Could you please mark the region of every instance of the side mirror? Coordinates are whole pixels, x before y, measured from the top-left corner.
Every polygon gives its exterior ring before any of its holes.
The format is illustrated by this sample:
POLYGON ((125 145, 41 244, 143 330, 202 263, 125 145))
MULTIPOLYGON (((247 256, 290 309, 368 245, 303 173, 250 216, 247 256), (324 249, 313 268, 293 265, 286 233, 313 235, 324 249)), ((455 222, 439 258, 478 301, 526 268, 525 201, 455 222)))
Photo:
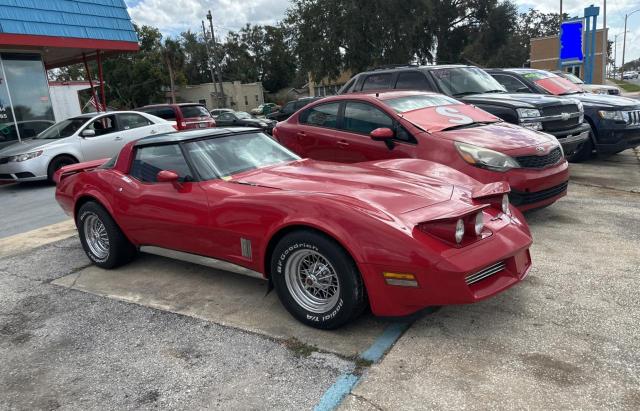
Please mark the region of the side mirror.
POLYGON ((86 129, 82 131, 81 134, 82 137, 95 137, 96 135, 96 134, 95 130, 91 129, 86 129))
POLYGON ((387 141, 393 138, 394 136, 394 131, 389 128, 377 128, 370 132, 370 136, 373 140, 378 141, 387 141))
POLYGON ((157 173, 157 182, 167 182, 171 183, 175 186, 178 185, 178 181, 179 177, 177 173, 175 171, 169 170, 162 170, 157 173))

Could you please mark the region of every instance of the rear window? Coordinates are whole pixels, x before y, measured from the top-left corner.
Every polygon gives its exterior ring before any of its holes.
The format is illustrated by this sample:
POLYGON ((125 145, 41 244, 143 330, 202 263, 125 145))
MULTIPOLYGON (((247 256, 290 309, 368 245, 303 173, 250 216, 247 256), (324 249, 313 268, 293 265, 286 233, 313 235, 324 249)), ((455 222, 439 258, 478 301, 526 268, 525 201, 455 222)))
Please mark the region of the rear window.
POLYGON ((368 75, 364 82, 362 89, 364 91, 369 90, 373 90, 386 89, 390 87, 391 73, 387 73, 383 74, 379 74, 368 75))
POLYGON ((397 79, 395 89, 425 90, 430 90, 430 87, 425 75, 423 73, 416 71, 412 71, 408 72, 400 72, 397 79))
POLYGON ((442 95, 419 95, 409 96, 384 100, 383 102, 394 110, 399 113, 403 113, 411 111, 430 107, 447 105, 460 104, 460 102, 452 98, 442 95))
POLYGON ((174 110, 170 107, 152 107, 150 108, 144 108, 136 110, 141 111, 155 116, 169 121, 176 121, 176 116, 174 110))
POLYGON ((206 109, 204 106, 198 105, 191 106, 180 106, 180 109, 184 118, 201 117, 210 117, 210 113, 206 109))

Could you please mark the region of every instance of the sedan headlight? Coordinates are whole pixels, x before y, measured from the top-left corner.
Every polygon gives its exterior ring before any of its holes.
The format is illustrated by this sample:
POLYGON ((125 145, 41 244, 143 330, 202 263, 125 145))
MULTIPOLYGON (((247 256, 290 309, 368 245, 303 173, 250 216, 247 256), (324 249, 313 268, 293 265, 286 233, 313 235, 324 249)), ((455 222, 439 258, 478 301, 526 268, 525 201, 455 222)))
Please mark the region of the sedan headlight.
POLYGON ((621 121, 625 121, 624 116, 622 111, 606 111, 600 110, 602 111, 598 111, 599 116, 604 119, 609 120, 621 121))
POLYGON ((514 158, 499 152, 492 150, 464 143, 456 142, 455 145, 462 158, 468 163, 480 168, 485 168, 494 171, 504 172, 514 168, 519 168, 520 166, 514 158))
POLYGON ((39 150, 39 151, 32 152, 18 155, 9 157, 8 160, 10 162, 21 162, 29 160, 40 156, 43 152, 43 150, 39 150))
POLYGON ((537 109, 519 108, 517 109, 516 109, 518 116, 520 119, 541 117, 541 112, 537 109))

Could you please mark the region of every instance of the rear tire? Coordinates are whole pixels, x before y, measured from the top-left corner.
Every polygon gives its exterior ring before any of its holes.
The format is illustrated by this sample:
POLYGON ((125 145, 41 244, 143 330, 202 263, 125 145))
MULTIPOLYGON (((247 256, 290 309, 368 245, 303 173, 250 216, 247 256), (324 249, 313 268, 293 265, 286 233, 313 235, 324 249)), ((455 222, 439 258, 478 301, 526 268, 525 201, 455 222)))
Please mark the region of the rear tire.
POLYGON ((77 213, 76 220, 80 238, 84 251, 92 262, 99 267, 109 269, 117 267, 131 261, 135 256, 137 251, 133 244, 126 238, 111 216, 102 206, 95 202, 91 201, 82 205, 77 213))
POLYGON ((53 177, 56 171, 62 167, 65 166, 77 163, 77 160, 71 156, 65 155, 61 155, 54 158, 50 163, 47 170, 47 177, 48 181, 53 183, 53 177))
POLYGON ((322 329, 335 329, 354 319, 360 315, 366 306, 366 294, 361 276, 351 256, 337 243, 324 235, 308 230, 300 230, 287 235, 277 244, 271 257, 271 274, 273 283, 280 300, 289 313, 301 322, 312 327, 322 329))

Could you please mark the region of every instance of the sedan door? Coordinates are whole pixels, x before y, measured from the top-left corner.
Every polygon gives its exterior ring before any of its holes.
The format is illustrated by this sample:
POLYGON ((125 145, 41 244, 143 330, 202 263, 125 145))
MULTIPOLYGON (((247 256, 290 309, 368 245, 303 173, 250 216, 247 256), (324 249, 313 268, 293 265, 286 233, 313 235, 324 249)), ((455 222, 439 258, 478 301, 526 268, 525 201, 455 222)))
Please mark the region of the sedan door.
POLYGON ((218 126, 230 126, 234 125, 234 121, 236 120, 236 116, 232 113, 226 112, 227 113, 220 114, 216 120, 217 127, 218 126))
POLYGON ((122 137, 123 145, 129 142, 145 137, 167 131, 169 131, 160 125, 155 123, 148 118, 140 114, 134 113, 119 113, 117 116, 118 128, 120 129, 120 133, 122 137))
POLYGON ((84 161, 114 157, 124 145, 123 140, 123 133, 118 129, 115 114, 96 116, 95 118, 79 132, 81 150, 84 161), (84 131, 88 131, 95 135, 83 135, 84 131))
POLYGON ((282 143, 302 157, 308 157, 314 159, 328 161, 342 161, 338 159, 342 154, 342 150, 338 138, 338 121, 339 111, 341 103, 337 102, 331 102, 314 106, 300 113, 297 127, 291 127, 289 132, 282 136, 282 143))

